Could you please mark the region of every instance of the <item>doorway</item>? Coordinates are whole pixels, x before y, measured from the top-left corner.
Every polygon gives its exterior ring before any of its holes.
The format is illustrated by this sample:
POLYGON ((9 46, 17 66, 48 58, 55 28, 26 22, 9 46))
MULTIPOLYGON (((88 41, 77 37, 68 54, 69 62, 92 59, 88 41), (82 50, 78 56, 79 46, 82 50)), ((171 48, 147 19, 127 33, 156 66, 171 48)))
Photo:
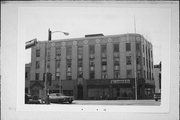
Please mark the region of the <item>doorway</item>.
POLYGON ((77 91, 78 95, 77 93, 77 99, 83 99, 83 86, 82 85, 78 85, 77 87, 77 91))

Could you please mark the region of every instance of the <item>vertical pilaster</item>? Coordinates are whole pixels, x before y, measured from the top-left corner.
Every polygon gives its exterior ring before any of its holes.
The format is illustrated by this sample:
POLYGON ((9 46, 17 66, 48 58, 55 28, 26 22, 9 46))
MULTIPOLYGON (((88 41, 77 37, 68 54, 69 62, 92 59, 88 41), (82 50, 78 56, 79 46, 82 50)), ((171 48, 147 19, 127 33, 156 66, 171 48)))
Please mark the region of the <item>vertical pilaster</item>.
POLYGON ((73 80, 77 79, 77 43, 78 42, 74 41, 72 47, 72 78, 73 80))
POLYGON ((113 64, 113 45, 110 40, 107 44, 107 69, 108 79, 112 79, 114 74, 112 73, 114 73, 113 64))
POLYGON ((89 79, 89 63, 88 65, 89 61, 89 50, 88 41, 86 40, 84 41, 83 52, 83 78, 85 79, 89 79))
POLYGON ((101 47, 99 43, 95 44, 95 79, 101 79, 101 51, 100 48, 101 50, 100 46, 101 47))
POLYGON ((65 42, 62 43, 61 54, 61 59, 62 57, 60 64, 60 72, 61 80, 66 80, 66 49, 65 42))

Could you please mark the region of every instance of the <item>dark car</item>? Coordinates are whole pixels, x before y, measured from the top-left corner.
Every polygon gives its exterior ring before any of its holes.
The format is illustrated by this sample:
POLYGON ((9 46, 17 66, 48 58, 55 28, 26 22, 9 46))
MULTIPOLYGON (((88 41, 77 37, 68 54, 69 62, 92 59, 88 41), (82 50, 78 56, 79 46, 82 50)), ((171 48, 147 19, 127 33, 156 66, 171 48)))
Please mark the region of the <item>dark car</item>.
POLYGON ((64 102, 73 103, 71 102, 75 99, 74 98, 73 96, 67 96, 61 93, 52 93, 50 94, 49 95, 49 101, 52 103, 66 103, 64 102))
POLYGON ((161 93, 155 93, 154 96, 155 101, 157 101, 161 99, 161 93))

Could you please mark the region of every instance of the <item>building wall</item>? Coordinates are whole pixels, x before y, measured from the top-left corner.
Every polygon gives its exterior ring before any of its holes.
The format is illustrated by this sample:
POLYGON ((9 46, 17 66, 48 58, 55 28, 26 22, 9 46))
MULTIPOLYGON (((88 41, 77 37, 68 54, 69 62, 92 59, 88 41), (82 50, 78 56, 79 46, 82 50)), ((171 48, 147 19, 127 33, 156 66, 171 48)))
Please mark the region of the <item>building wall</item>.
MULTIPOLYGON (((67 46, 72 46, 71 66, 71 70, 72 80, 76 80, 76 82, 71 82, 71 84, 82 84, 86 86, 84 80, 90 80, 90 75, 89 70, 90 72, 89 61, 89 45, 95 45, 95 69, 94 67, 95 73, 95 79, 102 79, 102 69, 101 62, 102 58, 101 49, 101 45, 106 45, 107 52, 107 58, 106 56, 107 64, 107 78, 104 79, 114 79, 114 60, 113 47, 114 43, 119 44, 119 72, 120 76, 119 79, 133 78, 138 77, 137 82, 141 78, 145 82, 142 84, 147 84, 154 85, 153 74, 153 55, 151 55, 152 48, 152 44, 145 39, 142 35, 136 34, 124 34, 122 35, 101 36, 95 37, 91 37, 79 38, 64 40, 57 40, 49 42, 39 42, 36 46, 32 48, 32 59, 31 80, 36 80, 35 74, 39 72, 39 80, 43 80, 43 73, 45 73, 45 69, 44 67, 46 61, 46 66, 50 63, 50 68, 48 71, 46 68, 46 72, 50 72, 52 75, 52 81, 56 79, 56 73, 59 72, 60 76, 60 80, 67 80, 67 69, 68 71, 67 64, 67 46), (81 44, 83 47, 83 80, 78 78, 78 62, 77 49, 81 44), (56 70, 56 47, 61 47, 60 70, 61 71, 56 70), (127 60, 126 59, 127 56, 131 56, 131 64, 129 65, 126 64, 127 60), (130 43, 131 49, 130 51, 126 51, 126 43, 130 43), (138 55, 140 58, 141 63, 135 66, 137 60, 136 58, 138 55), (36 70, 36 61, 40 61, 40 68, 36 70), (36 57, 37 49, 40 49, 40 57, 36 57), (136 47, 136 43, 140 43, 139 53, 136 47), (127 70, 131 70, 131 75, 127 77, 127 70), (51 55, 48 61, 48 53, 51 55), (46 45, 47 49, 44 49, 46 45), (47 52, 46 57, 44 56, 47 52), (145 64, 143 63, 145 59, 145 64), (149 54, 149 50, 150 52, 150 57, 149 54), (139 76, 138 74, 139 71, 139 76)), ((74 89, 78 89, 75 86, 74 89)), ((59 83, 62 84, 62 82, 59 83)))

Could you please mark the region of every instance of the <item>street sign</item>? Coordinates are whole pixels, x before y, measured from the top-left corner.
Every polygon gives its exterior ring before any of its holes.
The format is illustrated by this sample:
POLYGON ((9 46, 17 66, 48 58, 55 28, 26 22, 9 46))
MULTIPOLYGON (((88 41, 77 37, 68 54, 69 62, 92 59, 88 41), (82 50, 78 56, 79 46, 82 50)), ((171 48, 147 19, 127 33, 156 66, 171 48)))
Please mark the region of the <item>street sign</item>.
POLYGON ((27 49, 32 47, 36 45, 37 43, 37 39, 36 38, 34 39, 27 42, 26 43, 25 49, 26 48, 27 49))

